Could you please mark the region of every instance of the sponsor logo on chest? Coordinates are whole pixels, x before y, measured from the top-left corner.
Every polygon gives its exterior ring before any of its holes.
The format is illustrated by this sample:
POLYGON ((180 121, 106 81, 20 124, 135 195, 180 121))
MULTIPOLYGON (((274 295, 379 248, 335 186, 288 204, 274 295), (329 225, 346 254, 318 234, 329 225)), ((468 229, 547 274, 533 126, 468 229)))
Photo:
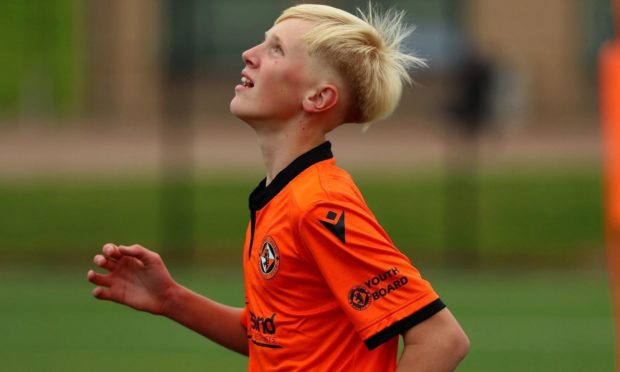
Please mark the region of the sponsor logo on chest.
POLYGON ((278 343, 277 336, 276 317, 276 313, 272 313, 272 315, 267 317, 268 316, 259 315, 250 310, 249 313, 250 338, 253 344, 266 348, 282 348, 278 343))

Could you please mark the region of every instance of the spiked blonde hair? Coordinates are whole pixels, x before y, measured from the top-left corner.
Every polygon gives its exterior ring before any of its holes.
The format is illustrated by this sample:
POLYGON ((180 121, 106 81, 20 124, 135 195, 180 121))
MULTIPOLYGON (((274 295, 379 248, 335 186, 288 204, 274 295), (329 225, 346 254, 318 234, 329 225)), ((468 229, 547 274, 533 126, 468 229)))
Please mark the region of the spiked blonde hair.
POLYGON ((299 19, 309 21, 315 24, 313 28, 303 36, 308 46, 309 54, 321 57, 335 68, 349 85, 352 100, 345 122, 368 123, 385 118, 393 112, 401 98, 403 82, 412 83, 407 68, 427 66, 423 60, 402 51, 401 43, 414 29, 403 22, 405 12, 391 9, 381 14, 370 4, 366 13, 358 9, 360 17, 330 6, 311 4, 303 4, 286 9, 274 23, 277 24, 288 19, 299 19))

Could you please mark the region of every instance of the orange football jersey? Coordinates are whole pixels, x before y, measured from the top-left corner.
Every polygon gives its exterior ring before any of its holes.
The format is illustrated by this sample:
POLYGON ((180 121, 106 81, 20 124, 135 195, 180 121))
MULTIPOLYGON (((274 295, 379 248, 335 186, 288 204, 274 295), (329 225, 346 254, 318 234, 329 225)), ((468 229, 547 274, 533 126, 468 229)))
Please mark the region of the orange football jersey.
POLYGON ((266 187, 264 179, 250 196, 251 221, 246 234, 243 261, 246 305, 241 322, 247 330, 249 346, 249 371, 392 371, 396 365, 399 334, 433 315, 445 306, 427 281, 423 279, 406 256, 396 249, 367 206, 350 176, 335 164, 328 141, 294 160, 266 187))

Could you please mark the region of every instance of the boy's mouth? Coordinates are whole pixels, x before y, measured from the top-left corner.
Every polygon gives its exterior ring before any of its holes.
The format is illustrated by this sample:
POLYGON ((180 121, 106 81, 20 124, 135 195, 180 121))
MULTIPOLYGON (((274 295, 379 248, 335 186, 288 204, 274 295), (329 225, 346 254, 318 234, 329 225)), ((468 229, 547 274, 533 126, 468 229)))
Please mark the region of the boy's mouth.
POLYGON ((254 86, 254 82, 250 79, 244 76, 242 76, 241 79, 241 85, 245 86, 243 87, 247 87, 251 88, 254 86))

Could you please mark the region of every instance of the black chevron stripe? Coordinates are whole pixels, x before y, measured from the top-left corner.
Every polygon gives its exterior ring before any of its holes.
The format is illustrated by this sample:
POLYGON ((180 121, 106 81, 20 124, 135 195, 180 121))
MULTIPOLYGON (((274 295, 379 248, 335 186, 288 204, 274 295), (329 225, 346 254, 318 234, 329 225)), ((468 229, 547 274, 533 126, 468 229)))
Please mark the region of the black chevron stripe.
MULTIPOLYGON (((345 238, 345 215, 344 211, 343 211, 338 221, 334 224, 321 220, 320 221, 323 225, 339 239, 342 243, 346 243, 345 238)), ((330 211, 328 215, 335 213, 330 211)))

